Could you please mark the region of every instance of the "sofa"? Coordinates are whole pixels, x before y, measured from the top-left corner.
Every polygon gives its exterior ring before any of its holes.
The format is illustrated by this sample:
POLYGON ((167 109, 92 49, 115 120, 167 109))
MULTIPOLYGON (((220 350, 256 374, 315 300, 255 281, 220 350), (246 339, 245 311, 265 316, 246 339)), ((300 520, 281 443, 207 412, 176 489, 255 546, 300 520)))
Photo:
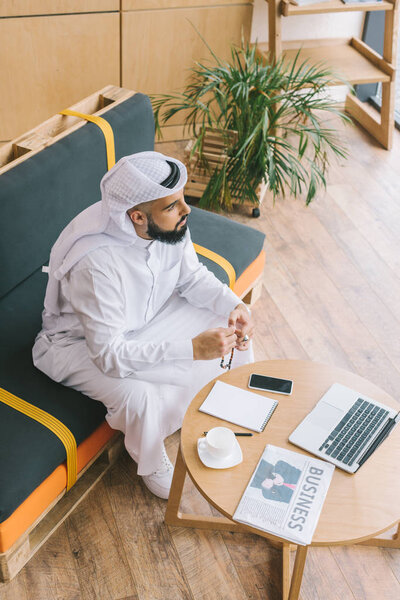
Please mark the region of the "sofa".
MULTIPOLYGON (((107 425, 103 405, 73 390, 55 383, 33 367, 31 355, 32 344, 41 326, 41 314, 48 275, 41 268, 48 263, 50 249, 60 232, 75 215, 100 198, 99 182, 107 169, 104 135, 96 124, 75 116, 57 115, 0 150, 1 257, 0 303, 0 581, 10 581, 95 484, 117 457, 123 445, 122 436, 107 425), (15 397, 42 414, 51 415, 54 422, 63 424, 76 444, 77 482, 67 491, 69 467, 66 460, 66 446, 56 434, 40 421, 10 404, 15 397)), ((264 234, 222 216, 193 208, 189 226, 199 257, 219 278, 248 300, 261 276, 265 257, 263 250, 264 234)), ((110 124, 114 134, 116 160, 125 155, 154 148, 154 124, 151 103, 146 95, 109 86, 70 108, 100 116, 110 124)))

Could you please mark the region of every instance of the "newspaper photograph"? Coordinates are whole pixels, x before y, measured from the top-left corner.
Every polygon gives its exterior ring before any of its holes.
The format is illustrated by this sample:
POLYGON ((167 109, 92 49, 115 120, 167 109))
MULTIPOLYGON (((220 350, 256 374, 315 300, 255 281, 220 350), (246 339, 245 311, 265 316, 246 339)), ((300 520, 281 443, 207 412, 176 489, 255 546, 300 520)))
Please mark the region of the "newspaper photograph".
POLYGON ((332 464, 306 455, 271 445, 267 445, 233 516, 233 520, 247 524, 301 545, 310 545, 335 468, 332 464))

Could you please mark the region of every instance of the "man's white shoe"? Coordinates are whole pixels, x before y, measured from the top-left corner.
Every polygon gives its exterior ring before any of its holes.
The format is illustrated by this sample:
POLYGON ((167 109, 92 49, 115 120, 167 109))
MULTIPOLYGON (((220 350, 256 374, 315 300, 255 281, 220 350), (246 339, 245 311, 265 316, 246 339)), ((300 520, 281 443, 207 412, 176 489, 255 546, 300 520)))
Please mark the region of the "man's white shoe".
POLYGON ((168 457, 164 447, 163 451, 162 464, 159 469, 150 475, 142 476, 143 481, 148 489, 157 496, 163 499, 168 499, 169 494, 172 481, 173 472, 174 468, 168 457))

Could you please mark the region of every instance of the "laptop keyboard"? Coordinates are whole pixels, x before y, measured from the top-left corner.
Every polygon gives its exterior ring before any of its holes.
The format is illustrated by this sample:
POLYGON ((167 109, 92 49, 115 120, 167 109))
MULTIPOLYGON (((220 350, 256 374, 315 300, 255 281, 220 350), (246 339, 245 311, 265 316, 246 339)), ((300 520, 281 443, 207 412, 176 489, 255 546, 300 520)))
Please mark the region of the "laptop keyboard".
POLYGON ((390 412, 374 404, 359 398, 344 416, 320 447, 319 451, 323 452, 335 459, 351 466, 359 452, 369 441, 375 433, 390 412))

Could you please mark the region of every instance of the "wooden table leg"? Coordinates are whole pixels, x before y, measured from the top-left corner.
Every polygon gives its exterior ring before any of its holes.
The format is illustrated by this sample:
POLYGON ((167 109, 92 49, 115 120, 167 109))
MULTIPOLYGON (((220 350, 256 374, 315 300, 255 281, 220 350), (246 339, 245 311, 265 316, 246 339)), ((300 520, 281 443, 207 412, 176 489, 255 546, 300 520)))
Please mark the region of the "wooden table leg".
POLYGON ((386 547, 391 548, 400 549, 400 524, 399 522, 396 532, 392 536, 386 537, 385 536, 373 538, 359 543, 358 545, 365 545, 381 547, 386 547))
POLYGON ((290 585, 290 544, 284 543, 282 547, 282 600, 288 600, 290 585))
MULTIPOLYGON (((192 527, 206 529, 216 529, 228 531, 248 531, 247 527, 236 523, 224 517, 205 516, 192 514, 185 514, 180 511, 180 505, 187 471, 185 463, 182 456, 181 448, 179 446, 174 472, 170 493, 165 516, 165 521, 168 525, 192 527)), ((290 580, 290 555, 291 543, 283 543, 282 550, 282 596, 283 600, 298 600, 307 553, 308 546, 297 546, 295 562, 292 578, 290 580)))
POLYGON ((238 532, 247 532, 249 528, 236 523, 225 517, 217 517, 210 515, 200 515, 184 513, 180 512, 180 506, 187 469, 182 456, 181 448, 179 446, 174 472, 171 488, 164 520, 167 525, 190 527, 204 529, 211 529, 238 532))
POLYGON ((288 600, 298 600, 301 585, 305 563, 308 549, 308 546, 300 546, 300 544, 297 548, 295 562, 291 582, 288 600))
POLYGON ((183 459, 180 445, 179 445, 170 492, 165 515, 165 522, 170 525, 176 525, 180 517, 180 513, 179 509, 186 475, 186 467, 183 459))

